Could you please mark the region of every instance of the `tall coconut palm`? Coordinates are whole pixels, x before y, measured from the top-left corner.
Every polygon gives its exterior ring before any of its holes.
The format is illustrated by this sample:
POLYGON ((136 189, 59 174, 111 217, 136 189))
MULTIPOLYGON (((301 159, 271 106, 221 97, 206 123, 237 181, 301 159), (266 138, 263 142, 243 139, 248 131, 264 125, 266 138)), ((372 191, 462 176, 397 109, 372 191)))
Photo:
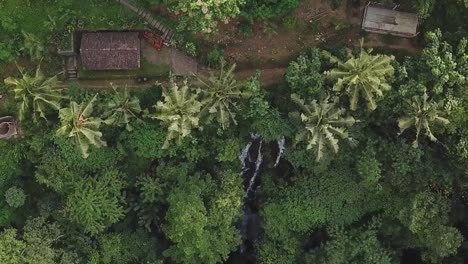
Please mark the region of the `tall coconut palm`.
POLYGON ((110 96, 109 100, 107 103, 107 108, 103 115, 106 124, 112 124, 118 126, 124 126, 128 131, 132 131, 132 127, 129 123, 133 120, 140 120, 139 115, 144 111, 142 111, 138 97, 132 96, 131 97, 127 89, 121 92, 119 92, 115 86, 112 86, 114 94, 110 96))
POLYGON ((340 92, 344 89, 349 97, 351 110, 355 111, 358 107, 359 97, 363 97, 367 102, 368 110, 374 110, 377 106, 375 97, 383 97, 384 91, 390 90, 391 86, 387 83, 392 76, 393 78, 394 70, 392 63, 395 57, 384 55, 370 55, 372 50, 368 51, 364 50, 361 43, 361 50, 358 57, 351 56, 347 61, 343 61, 324 50, 323 55, 329 59, 331 63, 336 63, 338 67, 330 71, 326 71, 325 74, 328 78, 336 82, 333 89, 340 92))
POLYGON ((443 106, 443 102, 436 102, 430 101, 425 90, 423 96, 413 96, 411 100, 406 100, 406 115, 400 118, 398 123, 400 130, 400 134, 404 132, 407 128, 416 127, 416 137, 413 143, 413 148, 418 146, 419 135, 423 132, 431 141, 436 142, 437 138, 432 134, 431 126, 437 124, 445 126, 450 123, 448 119, 442 116, 446 114, 443 106))
POLYGON ((7 86, 13 89, 15 95, 14 97, 17 102, 18 112, 18 119, 21 121, 25 119, 28 112, 32 111, 32 117, 34 122, 38 122, 41 118, 45 120, 48 109, 60 110, 61 102, 68 97, 63 95, 63 89, 58 87, 59 83, 57 75, 49 78, 45 77, 41 70, 40 65, 38 65, 34 76, 31 76, 20 67, 18 67, 22 75, 22 78, 7 77, 4 81, 7 86))
POLYGON ((316 161, 320 161, 323 157, 326 149, 330 149, 337 153, 339 149, 339 140, 352 140, 349 136, 346 128, 350 127, 355 123, 355 119, 351 116, 345 116, 345 110, 338 107, 337 100, 330 101, 328 97, 324 100, 320 102, 313 100, 310 104, 306 104, 303 99, 293 93, 291 96, 292 101, 295 102, 300 109, 300 118, 304 127, 296 136, 296 142, 304 141, 307 145, 307 149, 314 149, 316 153, 316 161))
POLYGON ((93 111, 93 105, 97 98, 97 94, 87 103, 83 103, 79 104, 73 101, 70 103, 69 107, 60 109, 59 114, 61 122, 61 126, 57 131, 57 135, 73 138, 75 144, 80 150, 84 158, 87 158, 89 154, 88 152, 90 144, 98 148, 106 146, 106 142, 102 140, 102 134, 99 130, 102 120, 96 117, 92 117, 93 111))
POLYGON ((173 139, 180 145, 182 139, 190 135, 193 128, 199 127, 199 117, 202 104, 197 99, 197 95, 190 92, 187 80, 184 81, 181 87, 171 78, 170 86, 169 88, 163 87, 163 93, 164 101, 160 101, 154 106, 158 112, 150 117, 154 119, 158 119, 162 121, 164 125, 168 127, 168 132, 163 148, 167 148, 173 139))
POLYGON ((212 72, 211 71, 210 76, 206 81, 202 78, 198 77, 199 82, 202 84, 200 89, 198 90, 202 98, 202 115, 207 115, 207 122, 211 122, 214 118, 217 123, 221 125, 222 129, 226 129, 230 124, 231 122, 237 125, 236 117, 236 113, 239 109, 238 103, 241 99, 250 96, 245 90, 245 83, 239 82, 235 79, 234 72, 236 65, 234 64, 226 70, 223 62, 220 71, 216 73, 212 72))

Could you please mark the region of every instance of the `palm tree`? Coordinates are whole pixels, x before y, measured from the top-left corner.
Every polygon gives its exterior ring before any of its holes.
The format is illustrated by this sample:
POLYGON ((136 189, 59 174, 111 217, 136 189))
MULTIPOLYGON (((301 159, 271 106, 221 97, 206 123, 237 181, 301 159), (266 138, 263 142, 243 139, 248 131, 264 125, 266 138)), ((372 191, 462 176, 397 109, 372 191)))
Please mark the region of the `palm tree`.
POLYGON ((170 141, 175 140, 180 145, 181 140, 190 134, 192 129, 199 126, 199 115, 202 104, 197 99, 197 95, 190 92, 189 89, 187 80, 184 81, 181 88, 171 77, 170 87, 168 88, 163 87, 163 93, 164 101, 160 101, 154 106, 158 112, 150 117, 152 118, 161 120, 168 129, 168 133, 162 148, 164 149, 168 148, 170 141))
POLYGON ((239 111, 238 101, 249 96, 248 92, 242 91, 245 89, 245 85, 241 82, 237 82, 233 73, 236 66, 234 63, 228 70, 225 69, 225 65, 222 61, 220 71, 216 74, 211 71, 210 76, 206 81, 199 77, 197 78, 202 85, 202 87, 198 90, 202 98, 202 114, 208 115, 207 122, 211 122, 216 117, 216 122, 221 125, 222 129, 226 129, 230 125, 231 121, 237 126, 236 115, 236 111, 239 111))
POLYGON ((112 86, 114 93, 110 98, 110 99, 107 103, 107 108, 103 115, 105 119, 105 124, 113 124, 117 126, 124 126, 129 132, 133 129, 130 123, 133 120, 140 120, 139 116, 142 112, 139 99, 134 96, 130 96, 130 95, 126 88, 122 93, 117 91, 116 87, 112 86))
POLYGON ((83 103, 79 104, 73 101, 71 102, 69 107, 60 109, 59 114, 61 122, 61 126, 57 131, 57 135, 73 138, 74 142, 80 150, 84 158, 88 157, 89 146, 93 145, 98 148, 106 146, 106 142, 102 140, 102 134, 99 130, 102 121, 100 118, 92 117, 93 109, 93 105, 97 98, 97 94, 86 104, 83 103))
POLYGON ((346 128, 351 126, 355 123, 355 119, 351 116, 345 116, 345 110, 338 107, 336 98, 331 102, 328 97, 324 100, 320 102, 314 100, 309 104, 305 104, 304 100, 295 94, 291 94, 291 100, 298 105, 301 111, 300 118, 304 127, 296 136, 296 141, 303 141, 307 143, 307 149, 315 149, 316 153, 316 161, 320 161, 323 157, 326 147, 337 153, 339 149, 339 139, 351 141, 346 128))
POLYGON ((384 91, 390 90, 391 86, 387 83, 394 73, 394 69, 391 64, 394 59, 394 56, 380 55, 370 55, 372 50, 367 52, 362 48, 363 43, 361 41, 361 49, 359 57, 352 56, 345 62, 325 51, 322 54, 329 59, 331 63, 336 63, 338 67, 330 71, 326 71, 325 74, 328 78, 336 82, 333 89, 337 91, 345 90, 350 99, 350 107, 354 112, 358 107, 359 97, 362 96, 367 102, 368 109, 373 110, 377 107, 375 97, 382 97, 384 91))
POLYGON ((450 123, 450 121, 442 116, 445 115, 445 111, 443 107, 443 102, 439 102, 439 103, 428 100, 429 98, 425 90, 423 96, 413 96, 411 100, 406 100, 406 115, 400 118, 398 123, 400 130, 400 134, 410 127, 416 127, 416 137, 413 143, 413 147, 417 147, 420 133, 424 130, 424 134, 432 141, 436 143, 437 139, 432 133, 431 126, 434 124, 439 124, 444 126, 450 123))
POLYGON ((5 84, 13 89, 18 108, 18 119, 21 121, 25 119, 26 113, 32 110, 32 117, 34 122, 38 122, 40 118, 46 120, 47 109, 51 109, 60 110, 61 102, 68 97, 63 95, 63 89, 58 87, 59 82, 57 76, 46 78, 42 72, 39 63, 34 76, 31 76, 18 66, 18 68, 22 74, 22 78, 17 78, 9 77, 4 80, 5 84))

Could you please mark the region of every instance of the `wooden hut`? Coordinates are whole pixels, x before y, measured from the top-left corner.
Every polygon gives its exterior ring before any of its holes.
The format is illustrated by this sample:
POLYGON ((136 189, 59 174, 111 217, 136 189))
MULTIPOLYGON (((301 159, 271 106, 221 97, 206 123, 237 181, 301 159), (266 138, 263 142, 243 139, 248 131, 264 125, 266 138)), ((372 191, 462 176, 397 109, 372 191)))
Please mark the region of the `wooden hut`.
POLYGON ((364 31, 384 34, 389 34, 402 37, 415 37, 418 33, 418 18, 417 14, 409 13, 405 12, 397 11, 393 9, 388 9, 383 7, 371 5, 370 4, 366 6, 362 24, 362 28, 364 31))

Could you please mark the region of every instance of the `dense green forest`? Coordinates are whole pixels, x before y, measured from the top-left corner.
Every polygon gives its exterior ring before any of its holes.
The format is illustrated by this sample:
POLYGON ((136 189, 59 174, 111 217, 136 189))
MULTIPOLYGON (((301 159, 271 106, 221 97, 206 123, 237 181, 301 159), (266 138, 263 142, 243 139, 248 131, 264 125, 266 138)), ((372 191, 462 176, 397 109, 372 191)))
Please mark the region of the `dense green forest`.
MULTIPOLYGON (((137 15, 111 0, 0 0, 0 117, 14 116, 20 136, 0 140, 0 264, 60 264, 259 263, 270 264, 307 263, 353 263, 366 264, 407 263, 468 263, 468 41, 468 2, 463 0, 427 0, 391 1, 419 14, 421 32, 416 41, 422 50, 416 54, 388 49, 371 49, 366 46, 366 33, 337 47, 325 44, 307 47, 287 65, 286 73, 278 84, 264 86, 261 69, 246 79, 236 78, 236 62, 223 54, 219 47, 209 47, 210 74, 184 78, 171 75, 152 81, 147 87, 134 89, 109 83, 105 89, 94 89, 64 79, 61 59, 57 52, 74 31, 141 29, 145 25, 137 15)), ((166 23, 179 33, 177 43, 186 49, 192 43, 199 47, 228 20, 237 19, 241 28, 287 16, 307 0, 134 0, 141 7, 171 14, 166 23)), ((329 0, 330 7, 344 9, 359 5, 361 1, 329 0)))

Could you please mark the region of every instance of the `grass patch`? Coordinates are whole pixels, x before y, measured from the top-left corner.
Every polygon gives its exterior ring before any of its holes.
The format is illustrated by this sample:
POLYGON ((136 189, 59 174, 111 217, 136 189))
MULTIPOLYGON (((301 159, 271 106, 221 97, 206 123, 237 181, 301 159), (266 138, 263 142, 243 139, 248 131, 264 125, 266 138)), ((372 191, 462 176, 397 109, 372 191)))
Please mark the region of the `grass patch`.
POLYGON ((170 71, 170 65, 158 65, 150 63, 146 60, 142 60, 140 69, 128 70, 89 70, 79 69, 79 79, 88 80, 111 79, 125 79, 132 78, 145 77, 150 79, 168 76, 170 71))

